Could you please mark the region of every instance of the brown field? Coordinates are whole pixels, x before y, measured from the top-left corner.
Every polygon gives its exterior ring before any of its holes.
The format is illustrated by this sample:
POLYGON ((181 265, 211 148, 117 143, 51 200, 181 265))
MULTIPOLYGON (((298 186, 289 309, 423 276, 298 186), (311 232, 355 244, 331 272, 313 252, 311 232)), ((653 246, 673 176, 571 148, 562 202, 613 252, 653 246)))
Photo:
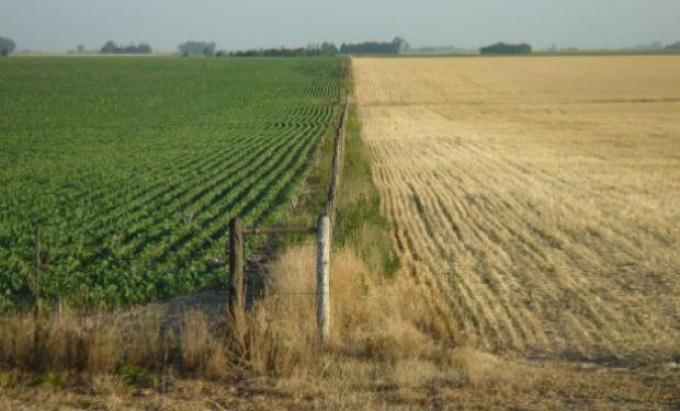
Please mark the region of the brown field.
POLYGON ((452 328, 462 329, 468 341, 483 350, 526 356, 628 363, 676 361, 680 353, 680 150, 680 57, 559 57, 554 58, 398 59, 354 59, 356 98, 365 138, 374 156, 374 176, 383 197, 383 209, 394 225, 394 240, 405 270, 433 290, 432 302, 446 301, 452 328))

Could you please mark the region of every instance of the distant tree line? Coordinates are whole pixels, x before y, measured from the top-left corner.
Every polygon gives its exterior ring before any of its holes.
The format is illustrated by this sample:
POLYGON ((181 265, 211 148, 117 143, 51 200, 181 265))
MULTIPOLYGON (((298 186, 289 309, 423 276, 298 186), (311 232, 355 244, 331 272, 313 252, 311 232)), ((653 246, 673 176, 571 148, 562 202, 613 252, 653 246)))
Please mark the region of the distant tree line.
POLYGON ((452 45, 448 45, 446 46, 423 46, 415 48, 412 47, 408 50, 410 54, 422 54, 426 55, 428 54, 432 55, 437 54, 446 54, 467 55, 471 55, 478 54, 478 49, 474 49, 459 47, 452 45))
POLYGON ((181 55, 184 57, 200 55, 211 57, 215 55, 216 46, 215 42, 189 41, 178 46, 181 55))
POLYGON ((354 44, 347 44, 343 43, 340 48, 340 53, 345 54, 398 54, 408 50, 409 48, 408 42, 401 37, 397 37, 391 42, 380 42, 372 41, 354 44))
POLYGON ((680 51, 680 41, 678 41, 674 43, 666 46, 665 49, 669 51, 680 51))
POLYGON ((336 55, 338 53, 338 49, 335 44, 328 42, 310 45, 306 47, 290 48, 283 47, 279 48, 257 49, 242 50, 226 53, 228 52, 219 52, 217 56, 244 57, 303 57, 326 56, 336 55))
POLYGON ((151 46, 145 43, 141 43, 137 45, 132 43, 126 46, 118 45, 112 41, 108 41, 100 50, 100 54, 150 54, 152 50, 151 46))
POLYGON ((11 39, 3 37, 0 37, 0 57, 5 57, 7 56, 15 50, 16 46, 15 42, 11 39))
POLYGON ((377 42, 373 41, 354 44, 349 44, 343 43, 339 49, 334 43, 328 42, 310 45, 306 47, 290 48, 283 47, 277 48, 255 49, 244 50, 229 52, 219 52, 217 56, 244 57, 294 57, 317 56, 327 56, 339 54, 398 54, 408 50, 410 45, 402 37, 396 37, 392 42, 377 42))
POLYGON ((530 54, 532 53, 532 49, 531 45, 525 43, 519 44, 509 44, 501 42, 494 44, 480 49, 480 54, 487 55, 519 55, 530 54))

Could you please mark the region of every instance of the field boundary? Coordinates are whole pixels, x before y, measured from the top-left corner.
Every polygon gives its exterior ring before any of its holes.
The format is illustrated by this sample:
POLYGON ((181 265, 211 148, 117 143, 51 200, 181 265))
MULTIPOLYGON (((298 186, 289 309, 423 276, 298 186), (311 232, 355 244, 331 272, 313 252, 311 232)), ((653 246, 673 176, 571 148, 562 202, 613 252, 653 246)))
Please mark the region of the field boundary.
POLYGON ((257 227, 245 228, 242 220, 239 216, 231 220, 229 225, 228 256, 229 277, 228 298, 231 312, 244 308, 246 301, 245 296, 250 294, 247 285, 254 283, 246 278, 245 265, 247 258, 245 254, 245 240, 247 236, 263 236, 270 237, 286 235, 307 235, 317 233, 318 255, 317 261, 318 265, 317 270, 319 285, 317 292, 320 307, 324 307, 324 313, 319 312, 319 319, 328 317, 328 293, 329 257, 333 229, 336 214, 338 193, 344 161, 344 141, 346 137, 347 123, 351 98, 347 83, 351 60, 347 59, 343 65, 342 74, 345 86, 344 95, 344 102, 339 121, 335 129, 333 154, 331 162, 331 180, 327 188, 326 203, 322 213, 318 217, 316 227, 283 227, 261 228, 257 227))

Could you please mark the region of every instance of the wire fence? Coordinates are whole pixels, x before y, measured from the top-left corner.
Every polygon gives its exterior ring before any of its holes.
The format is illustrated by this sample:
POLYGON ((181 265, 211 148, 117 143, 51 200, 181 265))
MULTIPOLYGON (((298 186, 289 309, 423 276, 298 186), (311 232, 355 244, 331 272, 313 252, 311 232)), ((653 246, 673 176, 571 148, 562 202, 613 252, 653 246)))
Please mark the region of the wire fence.
MULTIPOLYGON (((328 188, 324 213, 318 217, 317 227, 285 227, 262 229, 256 227, 249 229, 244 228, 240 218, 235 218, 230 222, 229 243, 229 265, 230 277, 228 294, 230 310, 240 310, 246 307, 248 292, 253 290, 246 289, 249 282, 245 277, 245 253, 244 240, 247 235, 262 235, 269 236, 317 233, 317 287, 316 292, 291 292, 265 293, 265 295, 294 297, 315 297, 317 302, 317 321, 321 340, 327 342, 330 337, 330 264, 331 234, 335 219, 337 203, 337 195, 341 178, 343 162, 344 143, 349 112, 350 98, 348 89, 345 98, 344 103, 335 135, 335 141, 331 167, 331 180, 328 188)), ((345 77, 348 69, 347 59, 342 70, 345 77)), ((257 298, 252 292, 249 296, 257 298)), ((266 288, 261 292, 267 292, 266 288)))

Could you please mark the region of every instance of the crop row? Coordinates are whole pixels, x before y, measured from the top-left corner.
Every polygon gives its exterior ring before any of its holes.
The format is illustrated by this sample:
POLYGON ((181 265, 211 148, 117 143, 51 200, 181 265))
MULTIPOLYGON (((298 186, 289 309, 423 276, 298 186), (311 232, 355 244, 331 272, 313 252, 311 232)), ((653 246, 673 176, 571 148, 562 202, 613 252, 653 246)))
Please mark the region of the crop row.
POLYGON ((216 269, 213 260, 224 257, 228 221, 238 214, 250 224, 272 223, 285 214, 289 200, 312 167, 312 158, 322 138, 331 134, 331 124, 337 119, 342 81, 342 61, 335 59, 286 59, 227 61, 156 59, 18 59, 0 63, 0 82, 11 85, 0 96, 0 131, 8 140, 0 155, 0 308, 13 305, 17 299, 38 294, 50 300, 58 298, 77 305, 115 305, 137 303, 182 294, 223 281, 226 270, 216 269), (40 267, 37 271, 35 226, 40 226, 40 267))

